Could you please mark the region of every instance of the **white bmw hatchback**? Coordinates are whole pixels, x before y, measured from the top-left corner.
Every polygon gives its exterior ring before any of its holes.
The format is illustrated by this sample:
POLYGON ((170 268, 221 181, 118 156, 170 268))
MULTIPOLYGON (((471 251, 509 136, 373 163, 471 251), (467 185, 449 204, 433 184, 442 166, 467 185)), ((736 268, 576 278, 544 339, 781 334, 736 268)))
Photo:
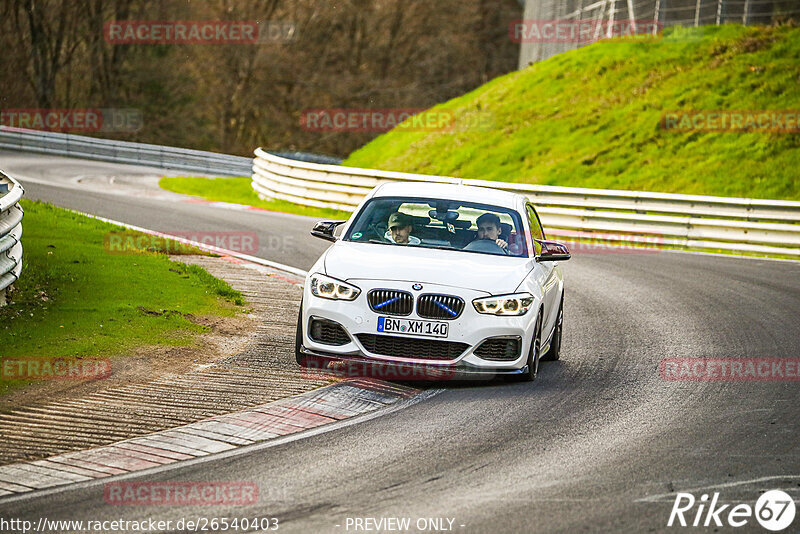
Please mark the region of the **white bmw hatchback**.
POLYGON ((571 258, 565 245, 547 240, 534 206, 522 195, 486 188, 434 183, 394 183, 378 186, 365 198, 348 221, 318 222, 311 235, 335 242, 308 272, 297 325, 296 355, 299 365, 309 366, 310 362, 347 361, 393 368, 425 368, 431 378, 509 375, 527 381, 535 378, 540 360, 559 359, 563 321, 563 276, 558 262, 571 258))

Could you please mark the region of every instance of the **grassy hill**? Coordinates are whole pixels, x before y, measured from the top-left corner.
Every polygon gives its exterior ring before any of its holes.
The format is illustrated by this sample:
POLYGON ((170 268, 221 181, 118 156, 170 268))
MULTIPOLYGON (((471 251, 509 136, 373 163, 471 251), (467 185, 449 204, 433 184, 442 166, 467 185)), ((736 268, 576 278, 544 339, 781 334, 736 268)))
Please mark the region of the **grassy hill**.
POLYGON ((555 57, 494 80, 469 93, 433 108, 453 111, 458 116, 482 117, 479 128, 457 128, 450 132, 409 132, 396 129, 379 137, 352 154, 344 164, 350 166, 523 183, 745 197, 800 200, 800 133, 731 133, 665 130, 660 125, 663 113, 680 110, 800 110, 800 27, 744 27, 732 25, 694 29, 669 28, 660 40, 649 42, 602 41, 555 57))

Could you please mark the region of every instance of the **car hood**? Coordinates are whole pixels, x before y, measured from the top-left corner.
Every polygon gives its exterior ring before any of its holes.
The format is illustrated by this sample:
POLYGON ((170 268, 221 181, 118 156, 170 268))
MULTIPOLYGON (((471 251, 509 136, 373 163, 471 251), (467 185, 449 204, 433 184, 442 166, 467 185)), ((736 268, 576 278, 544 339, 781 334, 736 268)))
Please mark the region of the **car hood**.
POLYGON ((513 293, 533 267, 533 259, 456 251, 430 249, 410 246, 402 247, 387 245, 345 242, 339 241, 327 251, 324 261, 326 274, 344 281, 367 280, 383 280, 416 282, 466 288, 493 294, 513 293))

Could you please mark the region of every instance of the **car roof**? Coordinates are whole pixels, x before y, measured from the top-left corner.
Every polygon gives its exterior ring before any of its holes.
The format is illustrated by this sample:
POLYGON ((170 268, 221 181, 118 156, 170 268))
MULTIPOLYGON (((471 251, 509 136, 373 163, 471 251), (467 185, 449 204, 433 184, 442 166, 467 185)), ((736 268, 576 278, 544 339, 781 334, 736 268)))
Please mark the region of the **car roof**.
POLYGON ((373 193, 373 198, 384 197, 417 197, 443 199, 478 203, 516 209, 526 198, 519 194, 497 189, 456 184, 451 184, 424 182, 394 182, 381 184, 373 193))

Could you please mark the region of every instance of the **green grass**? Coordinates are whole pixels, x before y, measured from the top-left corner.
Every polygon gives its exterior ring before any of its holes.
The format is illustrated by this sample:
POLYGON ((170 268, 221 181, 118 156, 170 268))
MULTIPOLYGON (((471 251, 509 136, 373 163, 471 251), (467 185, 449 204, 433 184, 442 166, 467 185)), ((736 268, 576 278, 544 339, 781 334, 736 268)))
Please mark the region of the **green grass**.
POLYGON ((200 197, 210 200, 260 207, 268 210, 302 215, 324 219, 347 220, 352 213, 337 210, 311 207, 301 205, 282 200, 261 200, 252 188, 251 177, 222 178, 188 177, 163 177, 159 183, 161 188, 178 193, 200 197))
POLYGON ((434 107, 463 116, 484 117, 480 128, 457 128, 450 132, 406 132, 393 129, 352 154, 344 164, 348 166, 521 183, 743 197, 800 200, 800 135, 789 133, 727 133, 679 132, 659 127, 664 112, 680 110, 800 110, 800 27, 746 27, 729 25, 694 29, 668 28, 663 38, 655 42, 604 41, 554 57, 492 81, 470 93, 434 107))
MULTIPOLYGON (((23 271, 9 305, 0 309, 0 344, 3 356, 47 357, 92 356, 110 357, 128 355, 142 346, 184 346, 193 344, 196 335, 209 329, 192 321, 195 316, 232 316, 241 310, 244 300, 241 294, 199 267, 172 261, 164 254, 154 251, 135 254, 110 254, 104 246, 104 239, 109 232, 126 232, 125 229, 40 202, 21 201, 25 210, 23 244, 23 271)), ((0 394, 22 384, 18 382, 0 381, 0 394)), ((171 251, 180 247, 157 240, 171 251)))

